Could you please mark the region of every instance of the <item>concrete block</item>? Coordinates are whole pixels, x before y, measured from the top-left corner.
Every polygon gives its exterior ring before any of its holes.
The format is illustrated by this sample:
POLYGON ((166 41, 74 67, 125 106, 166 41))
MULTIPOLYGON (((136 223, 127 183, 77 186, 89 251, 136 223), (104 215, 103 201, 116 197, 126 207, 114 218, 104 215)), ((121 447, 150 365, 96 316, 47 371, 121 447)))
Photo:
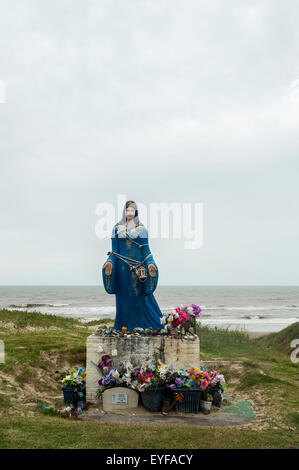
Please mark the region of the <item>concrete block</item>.
POLYGON ((86 379, 86 399, 91 402, 96 400, 96 393, 99 388, 98 382, 100 375, 97 368, 94 364, 98 364, 103 354, 108 354, 112 355, 113 351, 118 353, 113 358, 113 362, 116 367, 124 362, 129 361, 132 363, 152 363, 156 357, 166 364, 171 365, 176 369, 194 367, 200 367, 200 345, 198 336, 195 340, 179 339, 167 336, 157 336, 153 337, 139 336, 126 338, 117 336, 113 337, 90 335, 87 340, 86 379), (99 348, 103 350, 100 353, 99 348))
POLYGON ((116 410, 134 408, 138 407, 139 394, 137 391, 124 387, 116 387, 109 389, 105 390, 102 396, 103 398, 103 410, 107 412, 116 410))

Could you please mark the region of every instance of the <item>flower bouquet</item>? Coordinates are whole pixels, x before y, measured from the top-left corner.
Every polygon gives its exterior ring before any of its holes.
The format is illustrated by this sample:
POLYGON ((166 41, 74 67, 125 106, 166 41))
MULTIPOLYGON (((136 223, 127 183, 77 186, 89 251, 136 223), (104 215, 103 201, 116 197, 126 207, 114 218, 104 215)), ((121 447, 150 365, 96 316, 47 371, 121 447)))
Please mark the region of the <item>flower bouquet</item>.
POLYGON ((209 395, 212 396, 212 405, 215 406, 219 408, 221 407, 222 399, 222 395, 224 391, 225 386, 226 386, 224 377, 222 374, 218 374, 215 370, 210 373, 210 381, 209 385, 208 390, 209 395))
POLYGON ((77 369, 72 369, 69 375, 65 376, 62 380, 63 385, 62 389, 64 398, 64 403, 73 405, 75 408, 79 406, 79 401, 81 405, 82 409, 85 401, 86 389, 85 380, 86 372, 81 368, 77 369))
POLYGON ((101 377, 98 382, 100 388, 97 393, 98 399, 106 389, 119 386, 126 387, 141 392, 141 401, 144 406, 151 411, 159 411, 162 409, 165 392, 167 393, 166 384, 169 379, 171 371, 168 367, 159 360, 152 364, 132 364, 129 360, 117 368, 112 366, 112 360, 110 355, 104 355, 99 363, 97 367, 101 373, 101 377))
POLYGON ((164 399, 168 397, 171 398, 171 392, 166 386, 170 384, 173 367, 162 363, 159 359, 153 364, 148 367, 150 378, 149 385, 140 395, 142 404, 146 408, 151 411, 161 411, 163 407, 164 399))
POLYGON ((200 401, 201 399, 201 410, 209 412, 211 407, 213 398, 212 394, 224 386, 225 382, 224 377, 215 371, 209 373, 205 371, 203 367, 197 368, 192 367, 187 370, 181 369, 175 370, 172 365, 163 364, 161 360, 157 359, 151 364, 132 364, 129 360, 118 367, 113 367, 112 357, 108 354, 104 354, 98 364, 96 365, 101 376, 98 382, 100 388, 96 394, 99 398, 106 389, 114 387, 127 387, 139 392, 141 401, 144 406, 151 411, 162 411, 164 398, 172 397, 176 406, 176 411, 191 412, 198 413, 200 401))
POLYGON ((187 412, 196 413, 198 412, 201 390, 199 378, 202 373, 201 369, 193 369, 187 370, 181 369, 177 371, 173 371, 171 375, 170 383, 166 385, 173 391, 175 402, 175 407, 177 412, 187 412))
POLYGON ((194 335, 197 334, 197 320, 201 315, 201 308, 194 304, 182 304, 175 308, 170 310, 170 312, 165 313, 161 319, 161 325, 166 323, 165 328, 167 331, 172 332, 176 328, 184 328, 185 331, 189 331, 192 325, 194 335))

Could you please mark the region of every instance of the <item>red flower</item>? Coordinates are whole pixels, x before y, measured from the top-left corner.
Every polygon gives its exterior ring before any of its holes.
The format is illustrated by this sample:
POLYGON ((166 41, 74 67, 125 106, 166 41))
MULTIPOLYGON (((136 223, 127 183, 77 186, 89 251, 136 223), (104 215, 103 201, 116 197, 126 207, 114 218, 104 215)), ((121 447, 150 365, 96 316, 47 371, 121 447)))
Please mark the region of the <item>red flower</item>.
POLYGON ((184 323, 187 321, 188 321, 188 317, 187 313, 186 313, 182 311, 177 308, 176 307, 175 311, 179 314, 179 318, 178 319, 174 319, 172 323, 174 328, 176 328, 179 324, 184 323))

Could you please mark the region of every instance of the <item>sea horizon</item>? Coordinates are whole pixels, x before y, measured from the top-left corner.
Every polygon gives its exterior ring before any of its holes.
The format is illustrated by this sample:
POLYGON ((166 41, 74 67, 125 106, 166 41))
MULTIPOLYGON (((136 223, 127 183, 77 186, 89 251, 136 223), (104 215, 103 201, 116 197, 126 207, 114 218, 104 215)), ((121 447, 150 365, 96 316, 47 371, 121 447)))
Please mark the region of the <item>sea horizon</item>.
MULTIPOLYGON (((200 321, 202 325, 216 326, 223 328, 236 329, 253 332, 273 332, 278 331, 293 323, 299 321, 299 286, 251 285, 159 285, 153 295, 163 313, 182 304, 195 303, 203 309, 200 321)), ((26 311, 36 311, 45 314, 53 314, 78 319, 84 322, 108 318, 115 319, 115 295, 110 295, 106 293, 103 286, 97 285, 0 285, 0 308, 4 309, 26 311)))

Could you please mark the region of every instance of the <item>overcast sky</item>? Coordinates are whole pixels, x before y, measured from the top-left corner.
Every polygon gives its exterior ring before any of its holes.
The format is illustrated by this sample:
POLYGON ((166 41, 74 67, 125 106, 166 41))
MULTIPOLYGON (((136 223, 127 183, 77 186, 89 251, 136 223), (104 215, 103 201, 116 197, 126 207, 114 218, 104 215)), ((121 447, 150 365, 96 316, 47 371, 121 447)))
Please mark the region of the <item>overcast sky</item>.
POLYGON ((103 201, 116 205, 119 193, 142 203, 202 202, 204 207, 204 243, 199 250, 185 250, 183 240, 150 239, 150 247, 160 270, 160 285, 207 284, 299 285, 299 222, 298 217, 299 181, 299 3, 293 0, 214 0, 210 1, 146 0, 44 0, 0 0, 0 79, 5 83, 5 102, 0 105, 0 208, 0 284, 102 284, 100 270, 110 246, 110 239, 101 240, 95 235, 96 206, 103 201))

